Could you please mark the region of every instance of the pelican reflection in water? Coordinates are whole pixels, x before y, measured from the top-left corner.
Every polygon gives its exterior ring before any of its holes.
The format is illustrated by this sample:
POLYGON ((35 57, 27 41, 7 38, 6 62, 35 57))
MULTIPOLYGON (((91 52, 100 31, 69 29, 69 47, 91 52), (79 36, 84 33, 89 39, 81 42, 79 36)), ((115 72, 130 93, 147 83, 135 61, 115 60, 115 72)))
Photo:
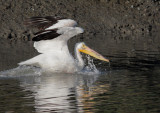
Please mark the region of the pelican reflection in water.
MULTIPOLYGON (((92 98, 97 95, 102 94, 108 90, 109 86, 107 83, 102 89, 102 85, 94 84, 97 80, 99 76, 100 75, 85 75, 71 74, 53 73, 44 73, 43 76, 32 76, 20 77, 21 88, 22 87, 26 91, 30 91, 33 93, 30 95, 31 99, 33 96, 34 102, 34 107, 36 112, 50 112, 71 113, 79 113, 83 112, 88 109, 93 109, 96 102, 97 101, 92 98)), ((29 98, 27 94, 27 98, 29 98)))

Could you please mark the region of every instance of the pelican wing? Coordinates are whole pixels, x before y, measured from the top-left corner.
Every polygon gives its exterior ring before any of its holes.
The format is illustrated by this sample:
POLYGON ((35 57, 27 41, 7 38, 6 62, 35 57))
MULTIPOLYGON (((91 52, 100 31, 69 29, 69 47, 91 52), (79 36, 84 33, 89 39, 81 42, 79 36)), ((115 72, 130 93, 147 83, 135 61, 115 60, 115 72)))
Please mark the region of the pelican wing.
POLYGON ((46 53, 50 52, 61 51, 66 47, 67 47, 67 41, 71 38, 81 33, 83 33, 83 29, 79 27, 63 27, 58 29, 52 30, 46 30, 36 33, 35 37, 31 40, 35 41, 34 44, 35 50, 36 48, 39 53, 46 53))
POLYGON ((32 17, 25 20, 27 21, 24 21, 24 24, 28 26, 35 27, 36 27, 41 30, 43 30, 57 23, 59 19, 60 20, 63 19, 59 17, 47 16, 45 17, 32 17))
POLYGON ((47 16, 45 17, 32 17, 27 19, 24 23, 24 24, 28 26, 35 27, 41 30, 48 30, 55 29, 63 27, 75 27, 77 24, 77 22, 73 20, 69 19, 60 18, 60 17, 47 16))
POLYGON ((35 37, 31 40, 33 41, 37 41, 46 40, 50 40, 56 38, 62 34, 57 33, 57 32, 56 28, 55 30, 45 30, 35 33, 35 37))
POLYGON ((77 22, 71 19, 64 19, 59 17, 47 16, 45 17, 32 17, 27 19, 24 23, 28 26, 36 27, 41 30, 40 31, 36 33, 32 40, 35 41, 34 44, 35 50, 36 48, 39 53, 45 53, 53 51, 59 51, 65 46, 67 46, 67 41, 72 37, 78 34, 83 33, 83 29, 79 27, 75 27, 77 24, 77 22))

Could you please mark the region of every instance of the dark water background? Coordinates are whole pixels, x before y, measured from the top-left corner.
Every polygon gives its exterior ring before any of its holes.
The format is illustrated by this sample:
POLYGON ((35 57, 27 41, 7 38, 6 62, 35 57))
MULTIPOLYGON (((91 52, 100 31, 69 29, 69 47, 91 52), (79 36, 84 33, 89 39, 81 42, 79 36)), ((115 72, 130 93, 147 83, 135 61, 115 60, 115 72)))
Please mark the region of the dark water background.
POLYGON ((66 74, 43 74, 39 76, 32 75, 28 76, 19 75, 18 77, 1 77, 0 82, 0 112, 13 112, 17 113, 24 112, 28 113, 35 112, 39 113, 40 112, 62 112, 66 113, 67 112, 71 113, 80 112, 91 112, 96 113, 94 112, 117 113, 156 113, 160 112, 160 106, 159 108, 160 102, 160 87, 159 80, 160 82, 159 72, 160 74, 159 68, 155 68, 150 71, 132 71, 124 69, 122 70, 112 70, 100 75, 90 75, 72 74, 74 75, 66 74))
MULTIPOLYGON (((24 112, 28 113, 35 112, 62 112, 66 113, 85 112, 93 113, 97 112, 102 113, 102 112, 109 113, 160 113, 160 53, 159 36, 151 34, 146 36, 123 37, 105 38, 105 43, 103 43, 103 38, 93 40, 89 39, 83 40, 88 46, 94 49, 105 56, 110 59, 111 63, 110 67, 105 63, 94 59, 94 63, 98 69, 102 71, 102 73, 98 75, 94 74, 89 74, 85 73, 81 74, 64 74, 42 73, 42 75, 38 75, 37 70, 30 68, 26 70, 28 71, 23 71, 23 68, 16 68, 18 62, 25 60, 34 56, 38 54, 32 46, 33 42, 22 42, 10 43, 6 40, 1 40, 0 53, 0 71, 5 70, 15 68, 15 69, 9 71, 10 73, 6 78, 1 71, 0 84, 0 112, 11 112, 20 113, 24 112)), ((74 39, 69 42, 70 48, 78 41, 83 41, 80 39, 74 39)))

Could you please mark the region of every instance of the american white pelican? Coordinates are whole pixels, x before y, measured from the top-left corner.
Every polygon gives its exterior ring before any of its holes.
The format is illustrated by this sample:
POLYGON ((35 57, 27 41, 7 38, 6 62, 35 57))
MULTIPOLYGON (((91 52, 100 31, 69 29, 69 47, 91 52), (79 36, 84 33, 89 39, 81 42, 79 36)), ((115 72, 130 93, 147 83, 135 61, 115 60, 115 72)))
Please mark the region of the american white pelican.
POLYGON ((34 65, 39 66, 43 69, 48 71, 57 72, 62 72, 73 73, 82 70, 84 66, 84 62, 81 56, 80 52, 82 52, 90 55, 98 59, 109 62, 109 60, 105 58, 101 55, 88 47, 82 42, 76 44, 75 49, 75 60, 74 58, 69 52, 67 44, 67 41, 74 36, 84 32, 83 28, 77 27, 76 28, 77 23, 73 20, 69 19, 63 19, 58 17, 48 16, 46 17, 33 17, 26 20, 25 23, 26 25, 36 27, 40 29, 40 31, 36 33, 34 38, 31 40, 35 41, 34 44, 35 49, 41 54, 30 59, 26 61, 19 63, 19 65, 34 65))

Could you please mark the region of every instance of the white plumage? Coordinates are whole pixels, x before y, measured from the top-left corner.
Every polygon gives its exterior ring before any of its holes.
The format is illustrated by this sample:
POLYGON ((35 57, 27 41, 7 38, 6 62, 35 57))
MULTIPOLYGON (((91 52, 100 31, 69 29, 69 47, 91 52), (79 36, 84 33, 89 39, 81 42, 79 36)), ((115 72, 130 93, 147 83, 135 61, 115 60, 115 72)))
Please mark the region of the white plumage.
POLYGON ((34 42, 34 44, 35 50, 36 48, 39 53, 44 53, 53 51, 57 50, 56 51, 62 50, 64 47, 64 45, 67 45, 67 41, 71 38, 78 34, 83 33, 83 29, 79 27, 65 27, 63 28, 59 28, 57 31, 58 34, 62 34, 61 35, 54 39, 50 40, 45 40, 34 42))
POLYGON ((65 19, 61 20, 57 20, 59 21, 55 24, 45 29, 47 30, 59 28, 64 27, 73 27, 77 25, 77 22, 73 20, 69 19, 65 19))
POLYGON ((109 60, 104 58, 104 57, 93 50, 92 50, 86 46, 83 42, 81 43, 77 43, 75 47, 75 60, 74 58, 70 53, 68 49, 67 41, 71 38, 85 31, 81 27, 76 27, 77 23, 73 20, 69 19, 63 19, 55 17, 47 16, 49 17, 33 17, 28 19, 25 23, 27 25, 36 27, 40 29, 40 32, 36 33, 34 39, 33 37, 34 45, 35 49, 41 54, 26 61, 19 63, 19 65, 34 65, 38 66, 47 71, 58 72, 63 72, 72 73, 83 70, 84 64, 83 60, 81 57, 80 52, 83 52, 99 59, 102 60, 109 62, 109 60))

